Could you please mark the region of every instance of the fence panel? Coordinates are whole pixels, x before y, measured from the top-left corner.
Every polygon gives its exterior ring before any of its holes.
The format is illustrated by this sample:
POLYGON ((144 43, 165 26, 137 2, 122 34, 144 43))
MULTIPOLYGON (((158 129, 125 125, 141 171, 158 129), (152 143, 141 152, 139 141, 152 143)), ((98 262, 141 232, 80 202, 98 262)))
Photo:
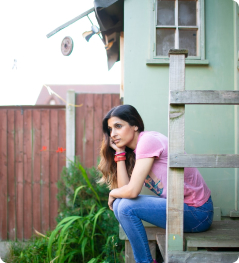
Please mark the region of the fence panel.
MULTIPOLYGON (((66 143, 66 135, 65 106, 4 106, 0 108, 0 240, 25 240, 30 238, 34 233, 34 229, 42 233, 54 228, 57 225, 55 219, 58 213, 57 189, 56 182, 59 180, 62 169, 66 164, 66 157, 65 153, 66 143)), ((119 94, 76 94, 76 104, 84 104, 76 109, 76 156, 79 156, 82 164, 86 167, 96 166, 97 164, 102 138, 102 121, 103 117, 112 107, 120 105, 120 101, 119 94)))
POLYGON ((120 101, 119 94, 85 94, 77 93, 76 96, 76 105, 84 104, 82 105, 84 106, 76 108, 76 155, 80 160, 84 167, 88 167, 97 166, 101 142, 103 137, 102 128, 102 120, 105 115, 112 107, 120 105, 120 101))
POLYGON ((8 220, 7 197, 7 110, 4 110, 0 111, 0 199, 1 203, 0 208, 0 232, 1 230, 0 237, 2 239, 7 239, 7 224, 8 220))
POLYGON ((25 240, 30 238, 33 234, 34 229, 44 233, 48 230, 54 228, 56 224, 55 218, 58 212, 58 202, 56 198, 57 190, 56 183, 60 177, 60 173, 65 163, 66 158, 64 150, 66 146, 65 133, 65 106, 34 106, 10 107, 0 107, 0 210, 0 240, 25 240), (62 147, 61 152, 57 147, 62 147))

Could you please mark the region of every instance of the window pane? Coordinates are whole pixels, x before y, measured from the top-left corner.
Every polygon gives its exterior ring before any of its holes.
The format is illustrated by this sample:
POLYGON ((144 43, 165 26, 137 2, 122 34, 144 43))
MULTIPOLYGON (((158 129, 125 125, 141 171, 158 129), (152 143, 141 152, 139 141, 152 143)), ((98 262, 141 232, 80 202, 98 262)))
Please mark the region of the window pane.
POLYGON ((159 56, 168 56, 168 52, 169 50, 174 48, 175 38, 175 30, 173 29, 157 29, 156 32, 156 55, 159 56))
POLYGON ((175 25, 175 1, 173 0, 158 0, 157 11, 157 25, 175 25))
POLYGON ((179 33, 179 48, 182 49, 187 49, 188 51, 188 55, 191 56, 196 56, 197 54, 197 30, 180 30, 179 33))
POLYGON ((196 26, 196 1, 185 1, 179 0, 179 21, 178 19, 179 26, 196 26))

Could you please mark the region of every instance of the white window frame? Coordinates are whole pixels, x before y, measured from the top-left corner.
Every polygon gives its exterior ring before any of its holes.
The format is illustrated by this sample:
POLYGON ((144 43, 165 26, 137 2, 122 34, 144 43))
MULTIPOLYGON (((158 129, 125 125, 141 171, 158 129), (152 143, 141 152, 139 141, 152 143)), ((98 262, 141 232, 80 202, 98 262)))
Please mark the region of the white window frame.
POLYGON ((175 37, 175 49, 179 49, 179 29, 187 28, 197 29, 198 33, 197 34, 197 56, 187 56, 185 63, 188 64, 209 64, 209 61, 205 59, 205 19, 204 4, 204 0, 197 0, 197 13, 198 11, 197 20, 197 26, 178 26, 178 0, 174 0, 176 1, 175 12, 176 10, 175 17, 175 26, 157 26, 157 0, 151 0, 152 7, 151 24, 151 32, 150 39, 152 40, 150 44, 150 59, 147 60, 146 64, 168 64, 170 59, 166 56, 156 56, 156 28, 175 28, 176 32, 175 37))

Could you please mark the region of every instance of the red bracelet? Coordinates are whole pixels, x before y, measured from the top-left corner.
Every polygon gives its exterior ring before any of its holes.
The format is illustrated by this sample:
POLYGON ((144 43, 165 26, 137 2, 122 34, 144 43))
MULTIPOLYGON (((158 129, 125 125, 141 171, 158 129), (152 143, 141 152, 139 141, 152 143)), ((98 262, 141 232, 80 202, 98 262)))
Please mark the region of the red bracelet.
POLYGON ((125 150, 124 152, 116 153, 115 152, 115 156, 124 156, 126 154, 125 150))
POLYGON ((125 161, 126 160, 126 156, 120 156, 116 155, 114 158, 115 163, 116 162, 121 161, 125 161))

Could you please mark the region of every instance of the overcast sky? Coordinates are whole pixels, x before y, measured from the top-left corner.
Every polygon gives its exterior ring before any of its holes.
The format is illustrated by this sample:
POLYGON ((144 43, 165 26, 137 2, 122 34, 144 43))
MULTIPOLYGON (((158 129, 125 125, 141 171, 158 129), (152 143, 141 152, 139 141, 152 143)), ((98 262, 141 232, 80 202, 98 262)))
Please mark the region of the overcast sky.
MULTIPOLYGON (((0 16, 1 32, 0 51, 0 79, 1 83, 0 90, 0 105, 14 105, 35 104, 37 98, 40 90, 43 84, 120 84, 120 62, 117 62, 109 72, 108 72, 106 54, 103 43, 98 36, 94 35, 88 43, 82 36, 82 33, 91 29, 91 24, 87 17, 83 18, 49 38, 45 35, 59 26, 79 15, 93 6, 93 1, 89 0, 47 0, 38 1, 22 0, 13 0, 7 1, 1 0, 0 16), (74 49, 69 57, 63 56, 61 52, 61 42, 65 36, 70 36, 74 42, 74 49), (14 59, 18 60, 14 67, 14 59)), ((93 22, 96 20, 93 12, 90 16, 93 22)))

